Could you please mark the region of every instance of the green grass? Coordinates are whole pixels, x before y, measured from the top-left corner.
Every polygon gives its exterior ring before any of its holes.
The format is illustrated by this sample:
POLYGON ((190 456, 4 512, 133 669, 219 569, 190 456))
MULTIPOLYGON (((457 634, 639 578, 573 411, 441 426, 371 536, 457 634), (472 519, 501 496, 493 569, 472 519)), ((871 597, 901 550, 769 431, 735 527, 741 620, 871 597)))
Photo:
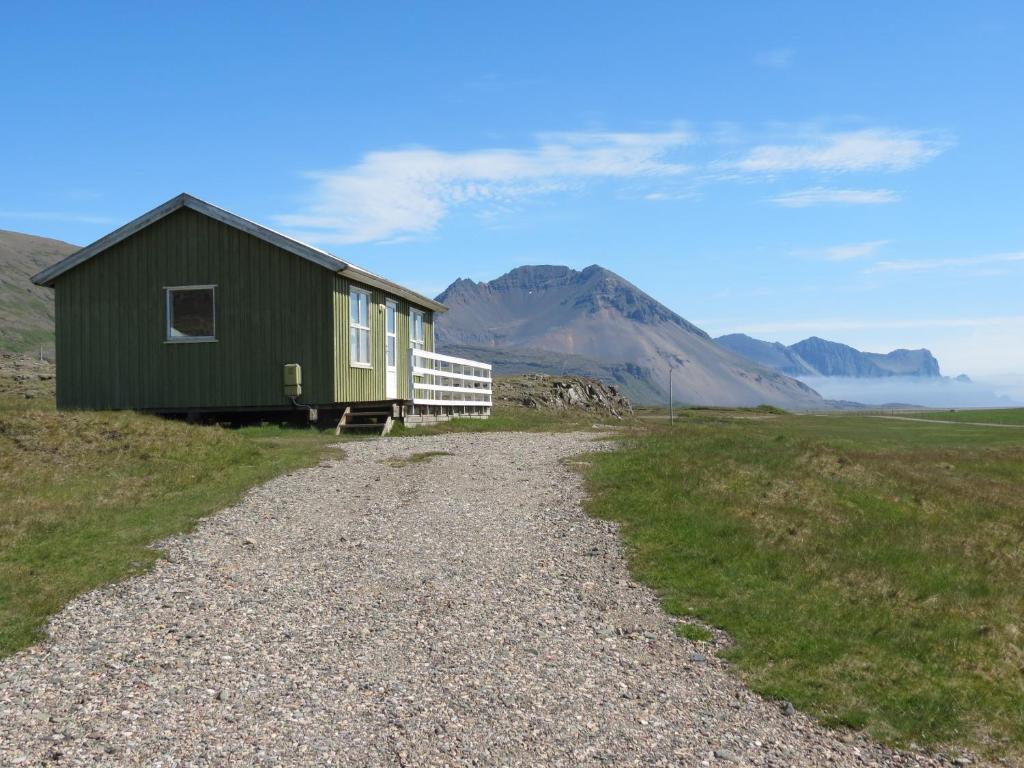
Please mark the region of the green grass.
POLYGON ((695 642, 707 642, 713 639, 712 633, 707 629, 697 624, 680 622, 676 626, 676 633, 680 636, 695 642))
POLYGON ((14 398, 0 412, 0 586, 0 657, 38 640, 47 618, 77 594, 146 569, 161 555, 148 545, 172 534, 189 530, 200 518, 237 501, 246 489, 280 474, 317 462, 339 438, 312 430, 269 427, 234 430, 197 426, 129 413, 56 412, 51 409, 27 410, 14 398))
POLYGON ((901 414, 908 417, 932 420, 964 422, 968 423, 1007 424, 1024 426, 1024 408, 1015 408, 1013 409, 988 409, 920 412, 901 414))
POLYGON ((657 589, 671 614, 696 617, 730 632, 737 644, 725 653, 755 690, 788 701, 829 723, 867 729, 874 736, 896 744, 961 745, 992 755, 1024 755, 1024 436, 1016 430, 884 420, 857 416, 773 416, 752 420, 749 413, 687 411, 674 428, 654 427, 648 435, 626 438, 621 451, 593 455, 588 471, 592 514, 621 522, 634 575, 657 589))

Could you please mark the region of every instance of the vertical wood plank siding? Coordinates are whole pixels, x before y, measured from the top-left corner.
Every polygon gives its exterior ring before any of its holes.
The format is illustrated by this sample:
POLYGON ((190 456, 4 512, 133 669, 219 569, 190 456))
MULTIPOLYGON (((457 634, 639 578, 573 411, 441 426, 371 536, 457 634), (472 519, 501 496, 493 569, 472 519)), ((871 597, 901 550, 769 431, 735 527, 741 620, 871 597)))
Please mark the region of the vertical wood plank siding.
MULTIPOLYGON (((335 398, 337 402, 351 402, 385 400, 386 396, 385 303, 389 298, 397 303, 396 327, 397 335, 397 393, 399 399, 409 399, 408 351, 410 346, 409 302, 380 290, 351 281, 338 274, 335 278, 334 303, 335 330, 334 347, 335 371, 335 398), (351 366, 349 336, 350 311, 349 306, 349 291, 352 286, 368 291, 370 298, 371 369, 351 366)), ((417 305, 410 305, 425 312, 425 334, 426 348, 433 352, 432 312, 417 305)))
MULTIPOLYGON (((64 408, 115 409, 171 409, 288 406, 282 387, 282 366, 293 361, 303 366, 303 402, 324 403, 335 401, 335 273, 190 209, 180 209, 60 276, 55 284, 58 406, 64 408), (165 343, 165 286, 216 284, 216 341, 208 343, 165 343)), ((347 352, 347 311, 344 317, 347 352)))

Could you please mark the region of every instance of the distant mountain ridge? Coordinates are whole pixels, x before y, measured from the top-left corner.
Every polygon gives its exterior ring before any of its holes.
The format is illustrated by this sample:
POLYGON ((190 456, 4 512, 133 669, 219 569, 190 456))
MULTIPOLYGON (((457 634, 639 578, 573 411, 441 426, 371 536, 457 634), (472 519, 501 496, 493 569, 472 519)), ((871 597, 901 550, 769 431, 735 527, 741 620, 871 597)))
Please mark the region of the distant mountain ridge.
POLYGON ((493 356, 509 373, 532 372, 564 373, 571 367, 642 395, 640 402, 666 402, 670 369, 672 365, 676 401, 700 405, 748 406, 765 403, 797 409, 826 407, 819 395, 804 384, 716 345, 709 335, 615 273, 595 264, 580 271, 562 266, 522 266, 486 283, 459 278, 437 297, 451 310, 435 319, 435 339, 440 350, 475 349, 475 357, 493 356))
POLYGON ((899 349, 886 353, 863 352, 847 345, 813 336, 789 346, 776 342, 763 341, 743 334, 729 334, 715 339, 716 343, 751 360, 791 376, 810 376, 872 378, 896 376, 909 376, 931 378, 941 378, 939 363, 928 349, 899 349))
POLYGON ((43 269, 76 251, 80 247, 57 240, 4 230, 0 230, 0 351, 17 352, 35 351, 41 348, 52 352, 54 337, 54 299, 52 290, 32 284, 30 278, 43 269))

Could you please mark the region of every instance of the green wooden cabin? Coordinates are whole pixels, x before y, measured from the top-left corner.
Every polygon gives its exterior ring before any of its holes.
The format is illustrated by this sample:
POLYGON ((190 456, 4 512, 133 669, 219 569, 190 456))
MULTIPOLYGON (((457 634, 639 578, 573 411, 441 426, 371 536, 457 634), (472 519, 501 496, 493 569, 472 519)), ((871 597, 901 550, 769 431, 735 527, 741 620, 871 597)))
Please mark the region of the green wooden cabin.
MULTIPOLYGON (((433 353, 433 314, 446 310, 442 304, 331 255, 183 193, 36 275, 32 281, 56 290, 57 407, 65 409, 127 409, 163 412, 266 411, 388 402, 403 405, 400 416, 459 411, 426 404, 457 396, 443 390, 463 388, 461 381, 481 377, 463 375, 453 388, 450 379, 412 374, 412 352, 433 353)), ((473 405, 460 410, 479 414, 490 406, 489 386, 474 382, 473 405)), ((434 367, 436 356, 417 358, 416 366, 434 367)), ((452 366, 441 361, 435 365, 448 371, 452 366)))

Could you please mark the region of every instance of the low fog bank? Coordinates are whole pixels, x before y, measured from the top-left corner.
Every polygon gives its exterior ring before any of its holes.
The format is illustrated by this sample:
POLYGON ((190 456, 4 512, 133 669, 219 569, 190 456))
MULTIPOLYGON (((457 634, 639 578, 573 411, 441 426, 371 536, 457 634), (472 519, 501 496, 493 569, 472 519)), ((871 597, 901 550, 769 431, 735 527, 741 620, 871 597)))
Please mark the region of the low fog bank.
POLYGON ((884 378, 814 377, 801 377, 802 381, 816 390, 826 399, 853 401, 870 405, 879 405, 897 403, 936 408, 1010 407, 1024 404, 1024 382, 960 382, 949 379, 935 379, 915 377, 895 376, 884 378))

